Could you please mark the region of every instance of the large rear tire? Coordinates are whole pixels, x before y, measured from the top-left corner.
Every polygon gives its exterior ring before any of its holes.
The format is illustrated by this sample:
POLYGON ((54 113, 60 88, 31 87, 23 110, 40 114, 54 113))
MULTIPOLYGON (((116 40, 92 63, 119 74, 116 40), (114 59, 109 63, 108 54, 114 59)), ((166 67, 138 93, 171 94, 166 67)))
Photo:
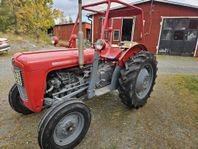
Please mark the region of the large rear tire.
POLYGON ((42 149, 71 149, 78 145, 85 136, 89 128, 91 120, 91 114, 89 109, 83 102, 77 101, 69 101, 67 102, 59 103, 50 109, 49 110, 44 116, 41 120, 40 125, 39 123, 38 137, 38 141, 41 148, 42 149))
POLYGON ((138 53, 135 56, 125 63, 125 68, 121 69, 121 74, 119 80, 119 95, 121 99, 122 103, 131 108, 131 107, 138 108, 144 106, 149 98, 154 86, 157 75, 157 63, 156 59, 150 52, 146 51, 142 51, 138 53))
POLYGON ((26 115, 33 113, 32 111, 31 111, 26 107, 25 106, 23 103, 23 102, 20 97, 18 89, 16 84, 14 84, 10 90, 8 98, 9 102, 9 103, 11 107, 15 112, 20 113, 26 115))

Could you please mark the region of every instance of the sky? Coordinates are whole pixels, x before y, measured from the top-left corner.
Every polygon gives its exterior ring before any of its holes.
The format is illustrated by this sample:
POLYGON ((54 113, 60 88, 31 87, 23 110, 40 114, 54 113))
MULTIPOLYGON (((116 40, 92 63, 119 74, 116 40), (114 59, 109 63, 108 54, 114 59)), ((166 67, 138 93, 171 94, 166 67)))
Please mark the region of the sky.
MULTIPOLYGON (((58 9, 62 11, 64 11, 64 13, 66 17, 71 16, 74 21, 78 11, 78 0, 53 0, 54 2, 54 3, 53 7, 58 9)), ((166 0, 168 1, 172 1, 185 3, 198 6, 198 0, 166 0)), ((82 0, 83 2, 83 4, 87 4, 94 3, 99 1, 103 1, 101 0, 82 0)), ((131 3, 137 1, 141 1, 139 0, 121 0, 129 3, 131 3)), ((85 16, 87 13, 88 12, 84 12, 84 16, 83 19, 84 21, 88 21, 85 16)), ((104 9, 104 6, 103 6, 98 9, 104 9)), ((113 5, 113 7, 115 6, 117 5, 113 5)))

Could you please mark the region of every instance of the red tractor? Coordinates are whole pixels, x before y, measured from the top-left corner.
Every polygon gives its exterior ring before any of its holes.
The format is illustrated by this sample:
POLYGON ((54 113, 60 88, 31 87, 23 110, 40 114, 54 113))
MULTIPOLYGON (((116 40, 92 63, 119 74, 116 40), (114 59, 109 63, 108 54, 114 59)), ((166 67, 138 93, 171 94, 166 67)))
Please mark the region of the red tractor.
POLYGON ((26 115, 35 112, 40 112, 48 107, 47 113, 43 117, 39 125, 38 136, 38 140, 39 144, 42 149, 69 149, 75 147, 85 136, 89 128, 91 120, 91 114, 89 108, 82 102, 95 96, 100 96, 115 90, 119 90, 119 95, 123 104, 129 107, 139 108, 143 106, 149 98, 155 82, 157 70, 157 62, 155 58, 142 43, 132 43, 127 47, 122 45, 112 46, 111 42, 104 39, 104 32, 107 31, 112 35, 112 27, 108 25, 109 20, 115 17, 127 17, 137 15, 141 15, 142 41, 144 43, 144 32, 143 13, 142 9, 118 0, 104 0, 101 2, 82 6, 82 0, 78 0, 79 6, 79 13, 68 45, 59 50, 41 51, 19 53, 15 54, 12 60, 13 68, 16 82, 11 89, 9 93, 9 102, 13 110, 26 115), (104 16, 104 22, 102 28, 101 36, 93 46, 93 47, 85 49, 82 28, 82 10, 84 10, 100 14, 104 16), (126 9, 115 11, 110 10, 112 3, 117 3, 126 6, 126 9), (92 10, 91 8, 103 4, 107 5, 107 11, 92 10), (78 35, 73 34, 79 21, 79 30, 78 35), (78 47, 76 47, 76 41, 78 41, 78 47))

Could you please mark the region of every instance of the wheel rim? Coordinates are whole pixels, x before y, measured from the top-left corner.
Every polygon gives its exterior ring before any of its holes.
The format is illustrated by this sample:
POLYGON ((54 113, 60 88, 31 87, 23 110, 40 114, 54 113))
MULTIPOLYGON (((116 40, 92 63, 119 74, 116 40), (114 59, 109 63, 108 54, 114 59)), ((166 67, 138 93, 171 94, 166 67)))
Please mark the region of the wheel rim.
POLYGON ((83 116, 80 112, 74 112, 65 116, 59 121, 54 130, 54 132, 53 137, 56 144, 60 146, 64 146, 69 144, 73 142, 79 136, 83 129, 85 120, 83 116))
POLYGON ((146 96, 149 92, 151 88, 153 80, 153 69, 152 65, 148 64, 147 64, 143 66, 140 71, 138 75, 135 87, 135 93, 136 95, 140 100, 145 98, 146 96))

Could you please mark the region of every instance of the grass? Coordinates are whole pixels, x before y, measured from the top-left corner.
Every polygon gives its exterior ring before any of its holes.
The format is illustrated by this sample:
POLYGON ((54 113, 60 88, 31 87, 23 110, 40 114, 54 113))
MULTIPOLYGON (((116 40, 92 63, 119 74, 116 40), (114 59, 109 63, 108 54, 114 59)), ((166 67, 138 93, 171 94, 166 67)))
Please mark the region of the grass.
POLYGON ((11 47, 11 49, 7 52, 9 53, 1 52, 0 53, 0 57, 8 57, 13 55, 18 52, 23 52, 35 50, 40 49, 48 48, 50 49, 54 47, 51 43, 51 41, 50 37, 46 34, 40 34, 40 38, 41 37, 39 42, 31 35, 20 34, 16 34, 9 32, 11 33, 4 33, 0 32, 0 38, 7 38, 11 47))
POLYGON ((192 94, 194 95, 198 95, 198 75, 176 75, 174 80, 177 82, 177 87, 181 89, 181 88, 186 89, 192 94))
MULTIPOLYGON (((38 43, 38 42, 33 35, 29 34, 30 35, 22 34, 6 33, 4 33, 0 32, 0 37, 7 38, 10 42, 15 43, 20 43, 25 41, 28 42, 30 41, 34 43, 38 43)), ((40 38, 39 43, 42 44, 50 44, 51 42, 51 40, 49 36, 45 33, 41 33, 40 36, 40 38)))
POLYGON ((186 76, 183 76, 184 82, 184 86, 192 93, 196 95, 198 95, 198 75, 196 76, 197 75, 193 76, 188 76, 190 75, 186 76))
POLYGON ((4 33, 0 32, 0 37, 6 38, 11 42, 20 42, 26 40, 33 40, 34 42, 34 39, 26 35, 21 35, 23 34, 17 35, 13 33, 4 33))

